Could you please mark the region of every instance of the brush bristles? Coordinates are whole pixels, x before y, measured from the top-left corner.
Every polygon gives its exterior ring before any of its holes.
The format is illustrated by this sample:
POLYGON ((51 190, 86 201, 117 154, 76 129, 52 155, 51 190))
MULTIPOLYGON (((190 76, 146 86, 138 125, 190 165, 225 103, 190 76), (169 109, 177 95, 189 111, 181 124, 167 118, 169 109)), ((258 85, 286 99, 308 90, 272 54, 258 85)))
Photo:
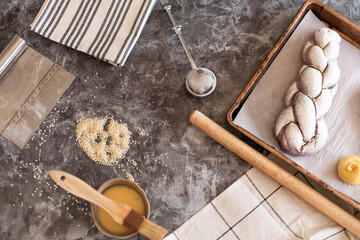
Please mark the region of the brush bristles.
POLYGON ((141 225, 138 231, 139 232, 150 239, 151 240, 159 240, 163 239, 167 232, 168 231, 164 228, 146 219, 145 219, 141 225))

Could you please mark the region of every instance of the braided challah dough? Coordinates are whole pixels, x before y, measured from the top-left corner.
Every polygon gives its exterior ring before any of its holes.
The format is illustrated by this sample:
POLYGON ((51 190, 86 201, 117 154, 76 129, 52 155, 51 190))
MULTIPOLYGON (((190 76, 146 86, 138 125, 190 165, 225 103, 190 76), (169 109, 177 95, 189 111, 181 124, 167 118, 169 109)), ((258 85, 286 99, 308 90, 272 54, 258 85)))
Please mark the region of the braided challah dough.
POLYGON ((323 119, 323 115, 329 110, 332 104, 332 99, 337 91, 337 83, 340 77, 340 71, 336 60, 339 53, 341 38, 336 32, 327 28, 322 28, 314 33, 312 38, 306 42, 303 51, 303 58, 304 64, 301 69, 297 81, 292 84, 288 90, 285 97, 285 106, 287 107, 280 112, 275 121, 275 126, 274 130, 276 139, 279 141, 282 149, 292 155, 303 155, 313 153, 319 150, 325 145, 328 134, 327 127, 323 119))

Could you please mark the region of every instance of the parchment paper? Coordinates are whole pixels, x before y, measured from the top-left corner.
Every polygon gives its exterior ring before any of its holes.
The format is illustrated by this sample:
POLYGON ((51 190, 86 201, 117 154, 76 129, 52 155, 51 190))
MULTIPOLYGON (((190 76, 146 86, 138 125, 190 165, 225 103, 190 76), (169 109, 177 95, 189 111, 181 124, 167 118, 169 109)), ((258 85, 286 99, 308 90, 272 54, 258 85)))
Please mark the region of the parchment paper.
POLYGON ((338 62, 341 72, 340 80, 338 86, 338 90, 333 100, 333 104, 330 110, 324 117, 328 129, 329 135, 325 147, 317 153, 311 155, 300 157, 296 157, 286 154, 280 150, 279 145, 274 136, 273 131, 274 121, 277 115, 284 107, 284 96, 291 83, 296 80, 303 62, 301 56, 302 49, 306 41, 312 36, 313 32, 320 28, 325 26, 310 10, 303 19, 259 82, 241 109, 234 121, 236 125, 240 126, 268 144, 274 147, 298 164, 337 190, 360 202, 360 185, 355 186, 346 184, 341 181, 337 174, 337 166, 340 159, 348 155, 360 155, 360 50, 342 38, 340 45, 340 53, 338 57, 338 62))

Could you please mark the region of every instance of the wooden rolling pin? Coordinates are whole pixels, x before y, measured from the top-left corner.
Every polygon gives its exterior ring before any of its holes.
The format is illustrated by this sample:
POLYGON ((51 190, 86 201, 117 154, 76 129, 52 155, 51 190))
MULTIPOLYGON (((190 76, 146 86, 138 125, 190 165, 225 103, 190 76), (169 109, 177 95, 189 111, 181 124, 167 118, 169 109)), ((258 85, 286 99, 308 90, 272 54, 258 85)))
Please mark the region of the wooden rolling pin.
POLYGON ((198 128, 229 150, 261 171, 308 203, 333 220, 347 229, 358 237, 360 237, 360 221, 352 215, 332 202, 328 199, 300 180, 280 167, 276 164, 242 141, 200 112, 196 110, 190 115, 189 122, 198 128))

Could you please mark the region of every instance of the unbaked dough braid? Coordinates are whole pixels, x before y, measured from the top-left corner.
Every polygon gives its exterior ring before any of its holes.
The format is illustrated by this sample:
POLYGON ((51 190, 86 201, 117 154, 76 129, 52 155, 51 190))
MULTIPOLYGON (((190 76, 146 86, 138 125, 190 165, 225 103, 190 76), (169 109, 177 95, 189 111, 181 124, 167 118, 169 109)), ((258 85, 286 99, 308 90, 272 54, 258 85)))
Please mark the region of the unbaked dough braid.
POLYGON ((303 51, 303 58, 304 64, 301 69, 297 81, 292 84, 288 90, 285 97, 285 106, 287 107, 280 112, 275 121, 275 129, 274 127, 275 136, 280 143, 282 149, 292 155, 303 155, 312 153, 318 151, 325 145, 328 134, 327 128, 322 116, 329 110, 332 104, 332 99, 337 91, 337 83, 340 77, 340 71, 336 60, 339 53, 341 38, 336 32, 327 28, 323 28, 316 31, 311 39, 306 42, 303 51))

